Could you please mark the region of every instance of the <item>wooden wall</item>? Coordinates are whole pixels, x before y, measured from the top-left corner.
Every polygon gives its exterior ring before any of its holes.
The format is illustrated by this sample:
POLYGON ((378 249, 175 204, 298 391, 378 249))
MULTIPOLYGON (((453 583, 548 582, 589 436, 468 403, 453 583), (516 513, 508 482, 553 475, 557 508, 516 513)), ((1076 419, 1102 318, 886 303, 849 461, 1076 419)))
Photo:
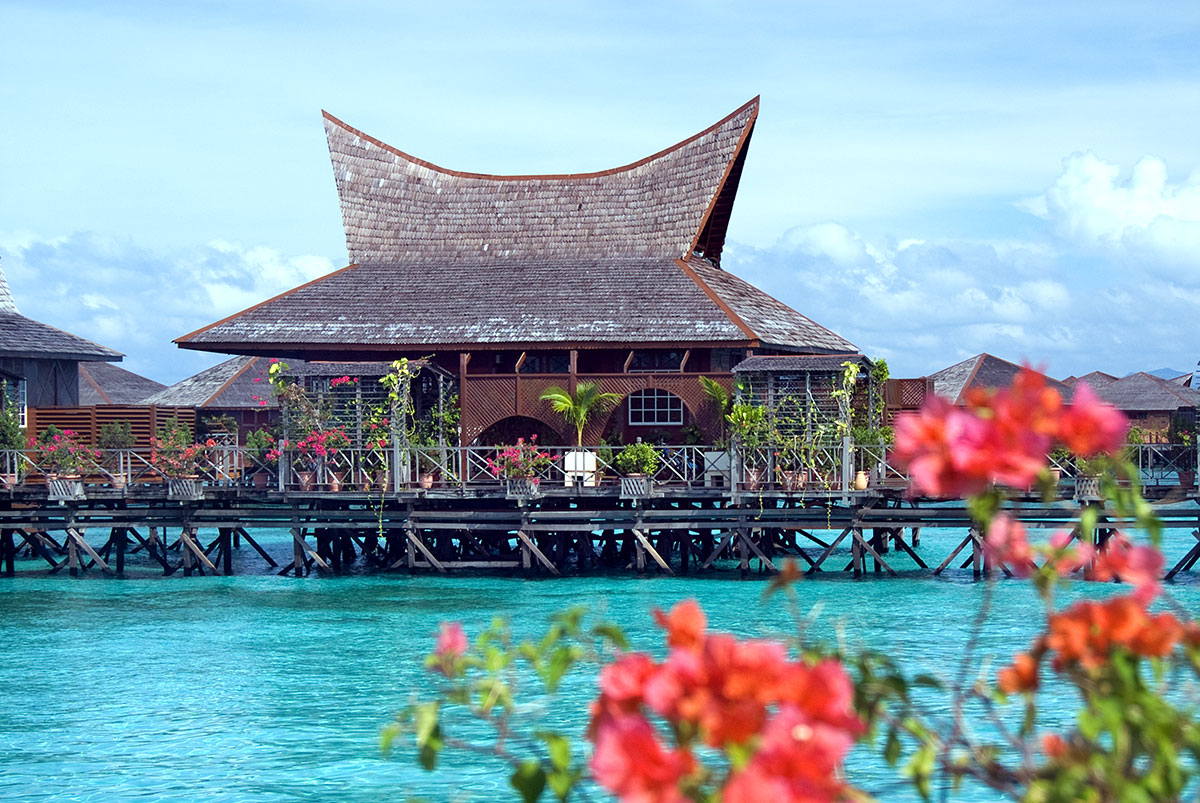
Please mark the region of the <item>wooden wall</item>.
POLYGON ((196 417, 194 408, 130 405, 100 405, 85 407, 35 407, 30 405, 27 415, 27 433, 32 436, 52 425, 62 429, 71 429, 78 433, 82 441, 95 445, 101 426, 112 421, 128 420, 136 440, 136 448, 149 448, 149 438, 170 418, 176 417, 194 429, 196 417))

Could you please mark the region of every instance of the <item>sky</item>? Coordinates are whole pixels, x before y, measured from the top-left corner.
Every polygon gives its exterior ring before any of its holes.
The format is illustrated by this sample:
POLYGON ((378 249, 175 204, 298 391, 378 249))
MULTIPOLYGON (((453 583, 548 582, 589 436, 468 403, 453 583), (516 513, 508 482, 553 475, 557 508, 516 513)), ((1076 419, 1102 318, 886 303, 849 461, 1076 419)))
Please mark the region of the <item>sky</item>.
POLYGON ((706 2, 206 2, 0 2, 0 260, 21 313, 121 350, 128 369, 171 384, 223 358, 175 348, 172 339, 346 264, 346 249, 320 110, 407 152, 459 171, 521 174, 593 171, 625 164, 685 139, 759 94, 763 103, 733 213, 723 265, 890 364, 893 376, 923 376, 980 352, 1043 366, 1053 375, 1192 367, 1200 357, 1196 321, 1200 292, 1200 8, 1197 2, 706 2))

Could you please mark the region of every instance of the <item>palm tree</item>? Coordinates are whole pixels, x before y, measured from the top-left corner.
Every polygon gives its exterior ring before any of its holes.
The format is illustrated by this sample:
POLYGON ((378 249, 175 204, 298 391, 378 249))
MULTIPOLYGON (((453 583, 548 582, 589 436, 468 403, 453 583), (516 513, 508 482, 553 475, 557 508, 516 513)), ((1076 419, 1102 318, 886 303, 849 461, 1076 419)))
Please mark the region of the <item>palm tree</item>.
POLYGON ((622 397, 616 393, 601 393, 595 383, 583 382, 577 384, 574 396, 562 387, 554 386, 550 387, 540 396, 541 400, 550 402, 552 409, 561 415, 568 424, 575 427, 577 434, 577 446, 581 447, 583 431, 593 414, 606 412, 620 403, 622 397))
POLYGON ((724 441, 726 430, 726 416, 731 410, 731 399, 730 392, 718 382, 706 376, 700 376, 699 381, 710 404, 717 412, 717 417, 720 429, 720 440, 724 441))

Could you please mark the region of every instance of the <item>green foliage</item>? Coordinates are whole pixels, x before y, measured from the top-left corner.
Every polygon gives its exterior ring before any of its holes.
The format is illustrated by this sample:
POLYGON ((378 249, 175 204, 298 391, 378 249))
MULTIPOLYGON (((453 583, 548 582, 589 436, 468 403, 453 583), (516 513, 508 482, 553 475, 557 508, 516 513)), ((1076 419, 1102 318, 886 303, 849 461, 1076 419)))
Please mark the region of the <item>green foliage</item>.
POLYGON ((273 434, 267 430, 261 429, 248 432, 245 438, 244 446, 255 459, 260 462, 264 462, 267 457, 267 453, 276 445, 276 440, 273 434))
POLYGON ((231 415, 224 414, 217 416, 205 416, 198 421, 197 436, 199 440, 203 440, 212 435, 236 435, 238 431, 237 421, 231 415))
POLYGON ((615 457, 615 465, 617 470, 626 475, 641 475, 652 476, 657 473, 661 462, 659 453, 651 444, 643 442, 628 445, 615 457))
POLYGON ((602 393, 596 383, 588 382, 579 382, 573 395, 565 389, 558 386, 549 387, 540 397, 541 400, 549 402, 553 410, 562 416, 565 422, 576 430, 577 446, 582 446, 582 438, 584 429, 593 416, 605 413, 618 405, 622 397, 615 393, 602 393))
POLYGON ((97 446, 102 449, 130 449, 135 445, 136 441, 131 429, 131 422, 125 419, 105 423, 101 425, 97 439, 97 446))
POLYGON ((15 392, 10 391, 10 387, 7 381, 0 380, 0 449, 18 450, 25 447, 25 434, 20 422, 20 412, 15 397, 15 392))
POLYGON ((764 407, 748 403, 740 402, 732 405, 725 418, 731 427, 731 434, 743 449, 752 450, 761 448, 769 441, 771 430, 764 407))

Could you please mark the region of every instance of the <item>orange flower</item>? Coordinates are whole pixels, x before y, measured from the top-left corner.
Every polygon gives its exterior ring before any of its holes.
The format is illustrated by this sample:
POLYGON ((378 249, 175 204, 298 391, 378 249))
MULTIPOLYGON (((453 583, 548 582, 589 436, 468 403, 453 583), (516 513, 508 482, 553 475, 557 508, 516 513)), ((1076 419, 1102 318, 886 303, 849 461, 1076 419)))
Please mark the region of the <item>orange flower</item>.
POLYGON ((668 632, 668 645, 673 648, 697 649, 703 641, 706 627, 706 617, 696 600, 690 599, 679 602, 673 607, 669 614, 665 614, 659 609, 654 609, 654 616, 657 623, 668 632))
POLYGON ((1066 755, 1067 749, 1067 744, 1060 735, 1053 733, 1048 733, 1043 735, 1041 740, 1042 752, 1048 757, 1052 759, 1059 759, 1066 755))
POLYGON ((1185 626, 1171 613, 1148 614, 1142 602, 1134 596, 1118 596, 1102 602, 1086 601, 1077 603, 1067 610, 1050 616, 1046 647, 1056 653, 1052 664, 1056 672, 1076 667, 1092 672, 1105 664, 1114 648, 1120 648, 1142 657, 1166 657, 1185 635, 1185 626))
POLYGON ((1163 555, 1155 548, 1143 545, 1135 545, 1119 533, 1111 537, 1101 551, 1097 554, 1095 564, 1087 575, 1089 579, 1104 581, 1118 579, 1136 586, 1134 597, 1146 605, 1161 592, 1160 579, 1164 563, 1163 555))
POLYGON ((1024 693, 1035 691, 1038 687, 1038 664, 1034 657, 1027 653, 1020 653, 1015 656, 1011 666, 1001 670, 998 674, 998 688, 1006 694, 1024 693))

